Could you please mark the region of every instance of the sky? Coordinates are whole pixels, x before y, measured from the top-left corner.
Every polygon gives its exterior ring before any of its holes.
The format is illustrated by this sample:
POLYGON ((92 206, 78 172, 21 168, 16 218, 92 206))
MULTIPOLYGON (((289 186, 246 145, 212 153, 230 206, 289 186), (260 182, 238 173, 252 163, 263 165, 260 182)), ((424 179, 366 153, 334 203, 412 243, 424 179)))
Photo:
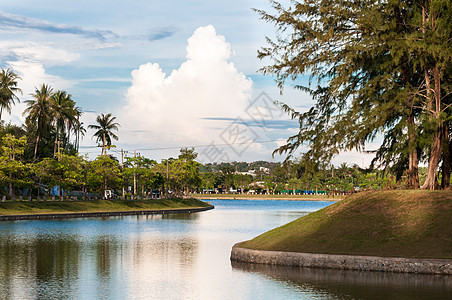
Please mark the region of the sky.
MULTIPOLYGON (((111 152, 119 157, 122 149, 130 157, 134 152, 156 160, 177 156, 181 147, 195 147, 200 162, 245 161, 265 160, 270 161, 283 161, 285 156, 272 156, 273 150, 284 143, 287 138, 297 132, 298 124, 276 106, 273 101, 284 102, 301 111, 308 109, 314 103, 310 96, 287 86, 281 94, 272 77, 258 72, 268 61, 259 61, 256 50, 265 45, 265 36, 274 37, 275 27, 262 21, 252 8, 270 10, 268 0, 234 0, 228 1, 206 0, 189 1, 119 0, 102 1, 96 0, 62 1, 50 0, 30 1, 0 1, 0 67, 12 69, 22 77, 19 86, 23 91, 21 102, 14 107, 11 115, 2 114, 2 118, 16 124, 23 124, 25 102, 41 83, 50 84, 54 89, 67 91, 84 111, 82 119, 85 127, 95 123, 96 115, 111 113, 120 125, 119 138, 111 152)), ((332 162, 336 165, 345 162, 362 166, 370 164, 371 156, 353 152, 341 154, 332 162)), ((93 158, 102 151, 92 137, 94 132, 88 129, 79 152, 93 158)), ((374 143, 367 148, 376 149, 374 143)), ((299 154, 307 149, 299 148, 299 154)))

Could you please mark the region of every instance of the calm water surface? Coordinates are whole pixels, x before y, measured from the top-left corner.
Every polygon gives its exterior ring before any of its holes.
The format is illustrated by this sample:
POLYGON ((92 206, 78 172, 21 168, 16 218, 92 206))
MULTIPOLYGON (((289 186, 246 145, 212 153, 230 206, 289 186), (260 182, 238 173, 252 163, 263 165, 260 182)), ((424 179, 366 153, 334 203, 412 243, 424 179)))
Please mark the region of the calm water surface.
POLYGON ((194 214, 179 214, 160 216, 137 216, 36 221, 0 222, 0 299, 452 299, 452 277, 416 275, 277 267, 231 263, 229 259, 231 247, 237 242, 249 239, 261 233, 331 204, 331 202, 235 200, 212 200, 215 210, 194 214))

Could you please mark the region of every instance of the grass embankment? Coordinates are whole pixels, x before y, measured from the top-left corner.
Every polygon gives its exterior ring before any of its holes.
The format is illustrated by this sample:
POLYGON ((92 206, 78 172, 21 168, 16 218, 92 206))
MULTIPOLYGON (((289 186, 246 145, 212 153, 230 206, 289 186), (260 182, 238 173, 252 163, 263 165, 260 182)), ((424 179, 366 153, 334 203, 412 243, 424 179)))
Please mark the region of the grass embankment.
POLYGON ((0 215, 13 215, 36 214, 80 213, 93 212, 105 212, 128 211, 157 210, 194 208, 210 206, 209 204, 193 198, 187 199, 164 199, 140 201, 120 200, 109 201, 105 200, 70 202, 53 202, 49 201, 45 202, 10 202, 0 203, 0 215))
POLYGON ((253 249, 309 253, 358 255, 393 257, 420 258, 441 258, 452 259, 452 191, 425 191, 417 190, 415 191, 388 191, 356 194, 325 208, 265 233, 249 241, 241 243, 241 247, 253 249))
POLYGON ((340 195, 335 196, 319 195, 273 195, 263 194, 265 195, 257 194, 193 194, 190 196, 200 199, 233 199, 254 200, 252 199, 259 200, 296 200, 319 201, 338 201, 344 198, 344 196, 338 196, 340 195))

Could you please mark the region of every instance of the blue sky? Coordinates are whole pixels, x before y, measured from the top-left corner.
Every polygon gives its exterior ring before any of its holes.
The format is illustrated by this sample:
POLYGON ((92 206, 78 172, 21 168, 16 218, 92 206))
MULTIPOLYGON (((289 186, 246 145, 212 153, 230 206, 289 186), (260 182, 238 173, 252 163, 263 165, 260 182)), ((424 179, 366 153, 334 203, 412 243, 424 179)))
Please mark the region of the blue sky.
MULTIPOLYGON (((27 99, 34 88, 44 82, 69 92, 85 112, 83 121, 87 125, 93 123, 97 114, 110 112, 117 117, 121 127, 115 151, 141 149, 142 154, 155 159, 178 155, 178 147, 212 145, 195 149, 206 162, 214 156, 207 154, 217 149, 226 159, 251 161, 261 159, 272 160, 271 152, 289 136, 296 133, 297 124, 282 113, 261 113, 269 99, 282 101, 304 110, 312 104, 310 97, 287 87, 281 97, 272 77, 260 75, 257 70, 265 64, 256 58, 257 49, 265 44, 265 36, 274 36, 274 27, 260 20, 252 8, 269 9, 267 0, 223 1, 84 1, 11 1, 0 0, 0 67, 10 67, 17 71, 23 79, 20 84, 24 91, 23 100, 27 99), (234 128, 243 135, 239 140, 224 132, 234 128), (259 117, 268 121, 259 123, 259 117)), ((100 152, 89 130, 83 142, 82 154, 86 153, 93 157, 100 152)), ((21 114, 25 106, 21 104, 14 108, 10 121, 17 123, 23 121, 21 114)), ((362 164, 363 157, 353 161, 362 164)), ((284 156, 273 159, 282 160, 284 156)))

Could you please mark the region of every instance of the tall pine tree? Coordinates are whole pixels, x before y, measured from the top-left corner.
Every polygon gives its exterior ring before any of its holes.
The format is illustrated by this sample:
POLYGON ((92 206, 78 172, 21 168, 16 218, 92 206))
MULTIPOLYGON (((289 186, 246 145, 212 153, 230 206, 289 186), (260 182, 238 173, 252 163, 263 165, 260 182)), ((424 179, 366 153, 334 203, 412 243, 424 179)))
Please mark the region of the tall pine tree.
MULTIPOLYGON (((271 58, 274 63, 260 70, 264 73, 276 74, 278 86, 282 88, 288 78, 295 80, 302 74, 311 74, 308 86, 295 86, 311 94, 317 104, 307 112, 300 113, 287 106, 283 106, 300 124, 300 132, 288 139, 288 143, 276 150, 281 153, 288 152, 290 156, 302 143, 311 146, 304 158, 327 161, 340 151, 354 149, 363 150, 366 142, 373 140, 378 133, 385 132, 387 141, 378 151, 383 164, 394 165, 394 158, 399 157, 398 163, 405 161, 410 187, 419 187, 417 168, 420 146, 418 137, 420 120, 426 119, 430 125, 433 118, 423 118, 427 110, 421 89, 425 82, 425 76, 420 71, 425 64, 414 39, 419 33, 418 19, 420 12, 419 6, 413 2, 392 0, 384 2, 372 1, 305 0, 301 2, 293 2, 293 6, 287 9, 275 1, 271 1, 275 14, 257 10, 263 19, 276 25, 279 37, 274 41, 267 38, 269 46, 261 49, 257 56, 261 58, 271 58), (401 147, 387 147, 389 140, 403 142, 401 147)), ((446 54, 437 59, 439 60, 450 60, 446 54)), ((432 134, 423 130, 422 134, 432 134)))

